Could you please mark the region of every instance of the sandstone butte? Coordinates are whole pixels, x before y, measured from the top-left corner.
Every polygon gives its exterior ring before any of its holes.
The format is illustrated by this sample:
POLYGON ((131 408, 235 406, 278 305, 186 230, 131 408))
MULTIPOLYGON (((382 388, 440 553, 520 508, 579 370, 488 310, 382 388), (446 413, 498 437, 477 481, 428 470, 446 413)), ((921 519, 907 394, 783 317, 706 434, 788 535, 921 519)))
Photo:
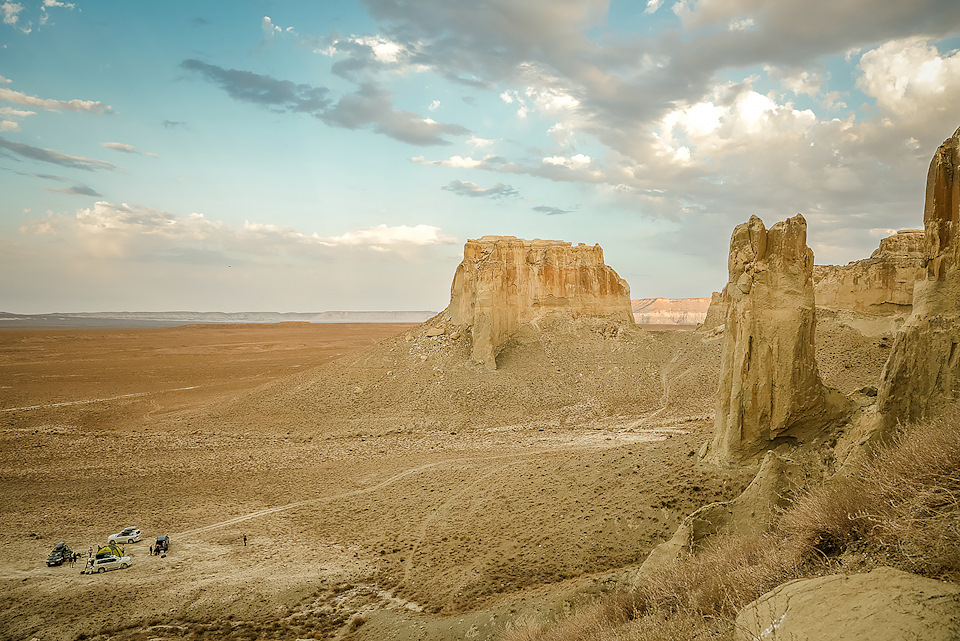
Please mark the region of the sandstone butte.
POLYGON ((527 240, 506 236, 485 236, 479 239, 468 240, 464 248, 464 257, 456 271, 451 288, 451 299, 446 311, 452 325, 469 328, 472 338, 472 359, 490 369, 496 369, 496 356, 499 349, 522 325, 536 325, 541 319, 597 317, 633 324, 629 286, 613 269, 605 265, 601 247, 550 240, 527 240))
POLYGON ((883 372, 878 394, 878 409, 888 427, 899 421, 912 421, 922 418, 942 402, 956 397, 960 374, 960 240, 960 176, 960 128, 940 146, 932 158, 927 177, 924 212, 924 261, 926 266, 924 278, 915 284, 912 312, 898 333, 892 352, 883 372))
POLYGON ((908 314, 911 310, 915 283, 924 277, 924 230, 901 230, 894 235, 881 240, 879 247, 869 258, 852 262, 844 266, 818 265, 814 267, 813 276, 816 305, 830 309, 883 314, 892 313, 908 314))
POLYGON ((841 394, 824 386, 819 375, 814 353, 815 313, 813 282, 813 252, 806 246, 806 222, 800 214, 766 229, 758 216, 736 227, 731 238, 728 265, 729 278, 720 296, 725 315, 720 380, 717 396, 714 436, 706 457, 712 462, 723 465, 754 458, 766 450, 786 442, 805 442, 831 426, 844 413, 845 401, 841 394))

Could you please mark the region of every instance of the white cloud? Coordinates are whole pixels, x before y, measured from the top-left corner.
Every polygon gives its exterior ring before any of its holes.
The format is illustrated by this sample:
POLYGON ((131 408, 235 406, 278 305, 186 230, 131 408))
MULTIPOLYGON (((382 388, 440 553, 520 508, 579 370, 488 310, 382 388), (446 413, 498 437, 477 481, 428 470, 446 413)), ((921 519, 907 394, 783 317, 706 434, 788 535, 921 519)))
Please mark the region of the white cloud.
POLYGON ((111 107, 98 101, 89 101, 76 99, 64 101, 60 100, 39 98, 6 88, 0 88, 0 101, 4 101, 53 111, 62 110, 97 113, 103 114, 111 112, 111 107))
POLYGON ((920 38, 888 42, 863 54, 860 60, 862 75, 856 84, 864 93, 875 98, 881 110, 897 116, 913 115, 929 110, 932 105, 956 105, 960 99, 960 51, 942 55, 936 48, 920 38))
POLYGON ((6 107, 2 107, 4 108, 0 108, 0 117, 5 117, 24 118, 29 116, 36 115, 36 112, 32 111, 17 110, 17 109, 6 107))
POLYGON ((327 237, 322 238, 320 242, 325 245, 330 246, 345 245, 349 246, 362 245, 423 245, 448 244, 458 242, 456 238, 442 233, 440 229, 434 226, 424 225, 409 226, 403 225, 390 227, 384 224, 375 227, 348 232, 339 236, 327 237))
POLYGON ((441 104, 440 101, 436 99, 432 101, 428 107, 428 110, 432 111, 435 110, 440 107, 441 104))
POLYGON ((663 0, 647 0, 647 5, 643 12, 650 14, 655 13, 662 5, 663 0))
POLYGON ((136 152, 136 148, 132 145, 127 144, 123 143, 113 142, 102 142, 101 145, 106 148, 124 152, 136 152))
POLYGON ((237 229, 221 221, 212 221, 200 213, 192 213, 184 217, 147 207, 98 201, 93 207, 77 209, 75 217, 55 216, 30 222, 20 229, 24 233, 64 236, 72 235, 94 256, 102 258, 126 258, 168 252, 177 247, 206 247, 252 255, 264 253, 283 253, 292 254, 325 248, 348 247, 364 247, 403 251, 410 248, 459 242, 456 238, 443 233, 438 227, 423 224, 390 226, 384 224, 328 236, 305 233, 293 227, 247 221, 237 229))
POLYGON ((543 157, 542 162, 547 165, 562 166, 572 168, 578 168, 590 165, 592 161, 591 157, 583 154, 577 154, 571 157, 557 156, 543 157))
POLYGON ((728 27, 730 31, 745 31, 756 27, 755 19, 749 18, 743 18, 745 19, 735 20, 730 22, 728 27))
POLYGON ((2 19, 4 24, 12 25, 16 25, 19 19, 19 15, 23 10, 23 5, 15 2, 5 2, 0 5, 0 13, 2 13, 2 19))
POLYGON ((493 157, 488 155, 481 159, 477 159, 457 155, 445 160, 427 160, 422 156, 418 156, 410 159, 413 163, 435 166, 442 166, 463 169, 475 169, 483 166, 493 157))
POLYGON ((0 132, 9 131, 15 132, 20 131, 20 126, 17 122, 6 120, 0 120, 0 132))

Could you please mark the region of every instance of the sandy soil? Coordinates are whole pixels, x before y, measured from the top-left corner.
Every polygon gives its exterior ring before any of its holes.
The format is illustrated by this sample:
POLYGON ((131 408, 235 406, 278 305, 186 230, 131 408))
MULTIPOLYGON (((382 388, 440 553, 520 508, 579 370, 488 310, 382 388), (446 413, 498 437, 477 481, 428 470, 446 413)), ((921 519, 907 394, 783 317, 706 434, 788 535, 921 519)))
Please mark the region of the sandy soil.
MULTIPOLYGON (((426 336, 426 326, 281 324, 276 326, 199 326, 154 330, 0 331, 0 639, 225 638, 491 639, 517 616, 548 616, 617 585, 617 572, 637 564, 697 506, 734 497, 750 478, 700 466, 694 453, 710 435, 720 340, 692 332, 649 332, 611 325, 519 335, 502 353, 495 373, 470 365, 463 340, 426 336), (133 567, 96 576, 81 575, 78 567, 46 567, 42 561, 58 540, 84 552, 127 524, 141 527, 145 541, 125 546, 133 567), (147 546, 159 533, 171 536, 172 548, 165 558, 147 556, 147 546)), ((879 339, 836 333, 847 345, 828 347, 826 368, 849 385, 877 378, 872 355, 879 339), (832 352, 852 363, 837 367, 832 352)))

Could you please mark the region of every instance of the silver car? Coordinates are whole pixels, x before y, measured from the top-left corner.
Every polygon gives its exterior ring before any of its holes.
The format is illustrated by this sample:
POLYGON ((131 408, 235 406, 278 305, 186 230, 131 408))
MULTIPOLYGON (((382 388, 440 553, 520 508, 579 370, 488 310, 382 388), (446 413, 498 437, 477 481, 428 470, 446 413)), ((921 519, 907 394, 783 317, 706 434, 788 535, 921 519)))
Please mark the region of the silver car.
POLYGON ((112 555, 105 555, 98 558, 89 559, 84 572, 89 574, 98 573, 103 573, 109 570, 122 569, 128 568, 132 562, 131 558, 127 556, 119 557, 112 555))
POLYGON ((108 537, 108 543, 123 544, 137 542, 141 540, 141 532, 139 528, 133 527, 131 526, 124 529, 120 533, 113 534, 108 537))

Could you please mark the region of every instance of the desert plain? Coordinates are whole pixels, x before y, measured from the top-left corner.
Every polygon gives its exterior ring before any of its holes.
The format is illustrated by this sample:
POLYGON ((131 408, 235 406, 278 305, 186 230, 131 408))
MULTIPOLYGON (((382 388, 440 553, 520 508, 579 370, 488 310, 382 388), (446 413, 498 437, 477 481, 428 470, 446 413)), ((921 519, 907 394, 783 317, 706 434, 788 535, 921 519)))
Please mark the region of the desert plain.
MULTIPOLYGON (((0 639, 328 638, 383 639, 496 639, 513 621, 550 619, 620 585, 655 545, 670 537, 685 516, 706 503, 734 498, 749 481, 754 469, 727 472, 698 462, 697 451, 711 436, 720 340, 709 332, 597 326, 592 332, 519 334, 502 350, 495 373, 468 366, 463 342, 410 324, 332 324, 284 323, 269 325, 200 325, 147 329, 4 329, 0 339, 0 639), (84 554, 130 524, 143 530, 143 541, 124 546, 133 566, 101 575, 81 575, 81 566, 46 567, 44 558, 59 540, 84 554), (148 546, 162 533, 173 541, 166 557, 148 556, 148 546)), ((824 381, 847 393, 877 380, 891 341, 881 329, 862 333, 827 315, 818 326, 817 355, 824 381)))

